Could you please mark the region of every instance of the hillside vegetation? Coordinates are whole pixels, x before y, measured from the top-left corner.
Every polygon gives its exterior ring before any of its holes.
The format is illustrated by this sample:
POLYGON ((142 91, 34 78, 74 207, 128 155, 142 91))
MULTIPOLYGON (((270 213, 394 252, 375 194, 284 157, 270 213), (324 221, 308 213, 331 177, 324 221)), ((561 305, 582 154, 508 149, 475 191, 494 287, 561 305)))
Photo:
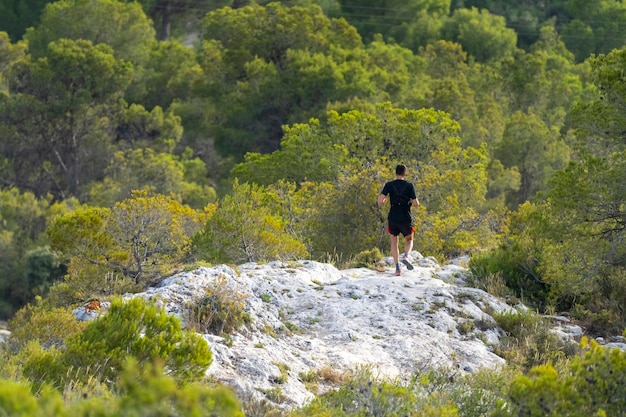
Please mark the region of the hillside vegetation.
MULTIPOLYGON (((501 296, 515 297, 539 312, 567 314, 594 336, 620 335, 626 326, 626 48, 626 5, 617 0, 489 1, 431 0, 350 2, 346 1, 236 2, 79 0, 44 1, 0 0, 0 316, 13 330, 46 317, 54 328, 69 326, 74 337, 47 345, 35 333, 11 347, 1 373, 22 383, 2 382, 0 401, 10 401, 1 392, 19 392, 29 399, 12 405, 13 415, 37 415, 41 408, 76 415, 100 404, 101 416, 143 396, 154 382, 179 410, 200 410, 191 398, 213 398, 215 409, 238 407, 233 397, 172 377, 174 364, 163 364, 157 347, 147 357, 154 366, 141 369, 145 384, 132 380, 140 355, 119 356, 116 377, 90 378, 74 355, 90 346, 90 331, 72 323, 66 312, 77 305, 144 290, 172 271, 196 265, 310 258, 346 267, 388 252, 388 239, 383 230, 385 211, 378 208, 375 199, 397 163, 407 164, 422 207, 415 213, 417 251, 440 260, 471 254, 472 284, 501 296), (60 401, 78 399, 82 389, 103 395, 67 406, 60 401), (115 394, 116 405, 106 404, 108 389, 115 394)), ((551 402, 571 404, 571 410, 553 411, 553 415, 602 415, 600 409, 582 409, 558 384, 574 387, 590 362, 623 369, 624 357, 592 346, 585 356, 573 360, 561 375, 547 364, 512 385, 511 398, 533 398, 541 383, 556 390, 551 402)), ((431 415, 469 415, 441 400, 431 415)), ((537 404, 521 411, 499 408, 495 415, 541 415, 537 404)), ((191 337, 176 333, 170 344, 191 337)), ((605 415, 623 415, 623 408, 618 407, 605 415)), ((407 391, 394 394, 411 397, 423 395, 407 391)))

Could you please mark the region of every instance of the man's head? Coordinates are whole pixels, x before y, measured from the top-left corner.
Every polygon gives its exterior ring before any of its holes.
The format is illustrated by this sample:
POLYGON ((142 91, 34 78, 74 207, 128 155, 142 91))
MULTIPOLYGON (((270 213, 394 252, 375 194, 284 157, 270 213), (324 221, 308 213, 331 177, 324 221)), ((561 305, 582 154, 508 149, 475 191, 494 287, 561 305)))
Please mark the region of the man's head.
POLYGON ((405 177, 406 175, 406 166, 402 164, 398 164, 396 167, 396 176, 399 177, 405 177))

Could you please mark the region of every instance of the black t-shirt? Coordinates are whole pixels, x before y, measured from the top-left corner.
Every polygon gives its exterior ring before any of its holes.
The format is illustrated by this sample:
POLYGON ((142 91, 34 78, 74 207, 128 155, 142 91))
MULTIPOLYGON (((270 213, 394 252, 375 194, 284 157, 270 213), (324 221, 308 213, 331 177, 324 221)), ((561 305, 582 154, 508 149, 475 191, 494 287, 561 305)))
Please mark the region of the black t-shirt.
POLYGON ((406 180, 396 179, 385 184, 381 193, 382 194, 389 197, 391 205, 388 217, 388 221, 391 223, 404 224, 412 224, 412 219, 410 214, 411 202, 412 199, 416 199, 416 195, 414 185, 406 180))

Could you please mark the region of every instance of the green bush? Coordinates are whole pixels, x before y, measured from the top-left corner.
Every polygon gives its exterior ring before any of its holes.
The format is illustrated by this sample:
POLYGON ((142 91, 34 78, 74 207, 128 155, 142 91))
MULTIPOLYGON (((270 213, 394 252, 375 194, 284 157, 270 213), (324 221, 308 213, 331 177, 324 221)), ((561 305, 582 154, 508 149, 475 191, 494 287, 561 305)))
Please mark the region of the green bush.
POLYGON ((598 335, 613 335, 620 332, 626 325, 626 312, 624 308, 626 304, 626 270, 621 270, 614 267, 611 271, 607 271, 600 276, 596 276, 596 290, 578 298, 573 306, 571 310, 572 316, 579 321, 582 325, 590 334, 598 335))
POLYGON ((24 370, 25 375, 37 384, 47 382, 59 387, 76 382, 85 383, 93 378, 97 381, 108 384, 114 384, 118 379, 127 359, 132 358, 143 364, 162 362, 172 377, 181 382, 193 381, 201 378, 212 361, 212 353, 206 341, 195 333, 183 330, 179 320, 166 314, 164 310, 139 298, 135 298, 125 302, 117 299, 112 302, 108 313, 89 323, 83 331, 65 339, 65 348, 60 351, 53 349, 37 353, 26 360, 24 370))
POLYGON ((518 243, 503 244, 495 249, 478 253, 470 259, 469 266, 471 274, 469 282, 476 287, 487 289, 489 285, 494 283, 494 276, 501 277, 506 285, 514 294, 525 302, 538 306, 545 306, 547 302, 549 289, 548 285, 542 281, 537 269, 539 261, 537 257, 533 256, 530 248, 518 243))
POLYGON ((208 386, 196 383, 179 386, 175 379, 165 374, 164 367, 147 363, 139 366, 137 362, 131 359, 125 362, 119 379, 113 391, 102 393, 94 391, 86 391, 80 396, 71 395, 76 386, 65 388, 63 394, 44 386, 36 395, 32 393, 35 388, 24 382, 16 382, 0 379, 0 415, 20 417, 86 417, 91 416, 108 417, 167 416, 185 417, 210 416, 244 417, 241 405, 231 390, 221 386, 208 386))
POLYGON ((279 259, 288 260, 306 258, 308 254, 305 246, 292 231, 288 222, 272 204, 271 200, 279 198, 264 187, 246 183, 242 184, 235 180, 231 194, 226 196, 216 205, 209 205, 210 210, 208 219, 202 230, 193 237, 193 253, 196 259, 217 263, 242 264, 240 263, 268 261, 279 259))
POLYGON ((586 349, 585 353, 573 359, 565 371, 559 372, 549 364, 535 367, 526 375, 517 377, 512 383, 508 391, 508 404, 500 408, 494 417, 515 416, 539 417, 550 416, 586 417, 597 416, 610 416, 615 417, 626 416, 626 384, 624 379, 626 374, 626 352, 616 349, 605 349, 592 341, 591 346, 586 346, 586 339, 581 345, 586 349))
POLYGON ((12 351, 17 351, 29 341, 34 340, 38 341, 41 346, 47 349, 53 346, 58 347, 63 346, 64 338, 80 332, 84 329, 85 323, 77 321, 70 311, 65 308, 48 308, 44 306, 40 298, 36 298, 36 305, 28 305, 19 310, 9 322, 9 327, 11 334, 8 345, 12 351))
POLYGON ((495 408, 497 403, 506 397, 508 387, 513 379, 520 374, 511 367, 504 367, 496 369, 481 369, 470 374, 451 376, 446 373, 443 387, 433 387, 438 390, 444 390, 448 398, 455 403, 461 416, 466 417, 481 417, 488 416, 495 408))
POLYGON ((349 417, 372 416, 383 417, 390 416, 433 417, 437 416, 446 417, 454 417, 459 415, 456 406, 444 396, 435 391, 430 392, 417 380, 407 383, 380 380, 374 377, 371 368, 361 368, 356 371, 343 386, 314 399, 310 404, 289 414, 290 417, 335 416, 349 417))

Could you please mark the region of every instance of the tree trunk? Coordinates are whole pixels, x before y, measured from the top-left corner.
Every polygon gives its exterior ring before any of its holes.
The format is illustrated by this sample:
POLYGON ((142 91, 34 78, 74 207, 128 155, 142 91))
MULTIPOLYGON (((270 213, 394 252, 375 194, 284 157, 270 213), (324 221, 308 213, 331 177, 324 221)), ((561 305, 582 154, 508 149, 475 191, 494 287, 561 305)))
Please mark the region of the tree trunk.
POLYGON ((167 0, 163 6, 162 17, 161 21, 160 40, 162 41, 166 41, 170 39, 171 31, 171 1, 167 0))

